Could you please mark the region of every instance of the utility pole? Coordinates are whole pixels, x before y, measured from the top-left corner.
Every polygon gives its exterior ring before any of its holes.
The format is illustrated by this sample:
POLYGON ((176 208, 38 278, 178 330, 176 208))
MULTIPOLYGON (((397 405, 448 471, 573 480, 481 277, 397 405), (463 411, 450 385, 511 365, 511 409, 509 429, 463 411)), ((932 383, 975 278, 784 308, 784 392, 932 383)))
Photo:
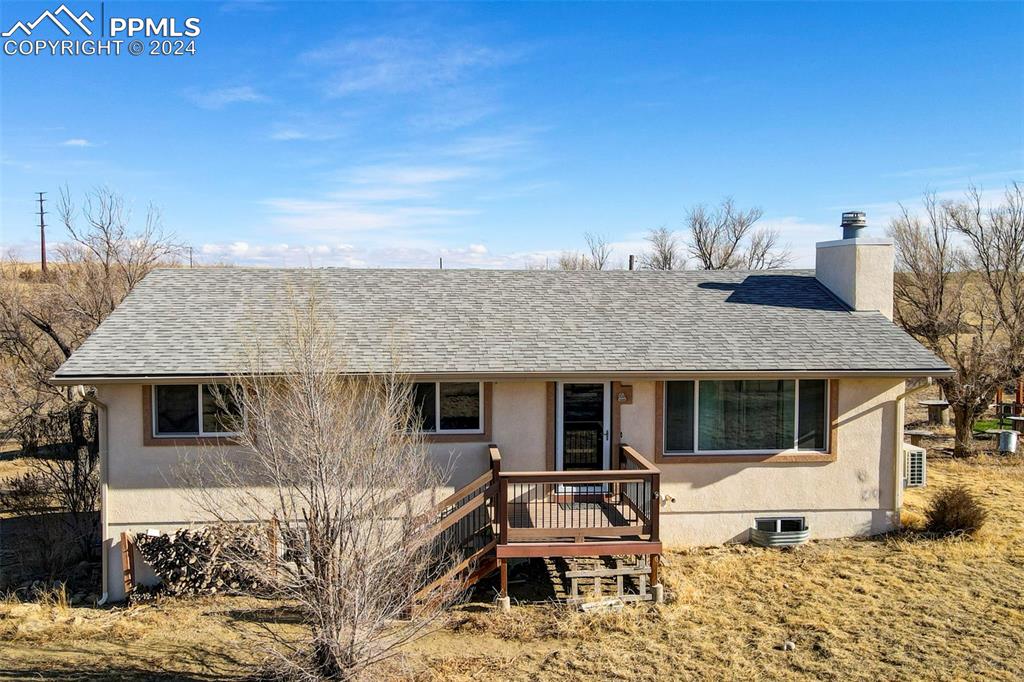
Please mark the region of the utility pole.
POLYGON ((442 270, 443 270, 443 257, 439 257, 439 269, 442 270))
POLYGON ((45 192, 37 192, 38 196, 39 210, 40 244, 41 266, 41 270, 43 274, 47 274, 47 259, 46 250, 45 227, 45 221, 44 216, 46 213, 44 210, 44 198, 45 192))
POLYGON ((628 268, 630 271, 634 271, 635 261, 635 257, 632 253, 631 255, 630 253, 628 263, 629 263, 628 268))
POLYGON ((192 269, 193 267, 193 248, 191 245, 188 247, 189 257, 189 268, 192 269))

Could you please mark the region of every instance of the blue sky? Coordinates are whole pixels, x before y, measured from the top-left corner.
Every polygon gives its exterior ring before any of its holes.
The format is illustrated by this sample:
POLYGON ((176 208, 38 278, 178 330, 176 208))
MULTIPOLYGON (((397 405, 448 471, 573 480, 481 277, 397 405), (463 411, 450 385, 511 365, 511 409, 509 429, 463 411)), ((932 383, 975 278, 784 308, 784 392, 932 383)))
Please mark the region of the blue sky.
MULTIPOLYGON (((419 4, 106 2, 106 16, 200 17, 196 56, 0 56, 0 240, 5 248, 31 255, 36 237, 33 192, 106 185, 125 194, 140 217, 149 201, 161 207, 165 226, 193 245, 202 260, 273 265, 435 266, 439 255, 453 266, 519 267, 583 245, 583 232, 601 233, 615 242, 618 259, 641 248, 643 232, 652 227, 680 228, 687 206, 732 195, 740 206, 762 206, 765 225, 779 228, 801 266, 810 265, 814 241, 837 236, 840 211, 863 208, 879 233, 900 202, 916 202, 925 190, 956 196, 972 182, 994 195, 1011 179, 1024 179, 1024 3, 804 4, 419 4)), ((4 1, 0 9, 2 29, 60 4, 4 1)), ((72 10, 99 13, 99 2, 68 2, 72 10)))

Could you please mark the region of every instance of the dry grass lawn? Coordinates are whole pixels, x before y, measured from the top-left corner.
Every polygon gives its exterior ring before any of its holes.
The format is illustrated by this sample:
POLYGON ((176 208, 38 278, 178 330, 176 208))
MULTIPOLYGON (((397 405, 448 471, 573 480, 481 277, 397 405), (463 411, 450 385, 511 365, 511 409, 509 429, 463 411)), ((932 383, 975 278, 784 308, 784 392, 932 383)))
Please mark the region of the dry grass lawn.
MULTIPOLYGON (((666 579, 673 601, 662 607, 639 607, 612 614, 582 615, 554 605, 521 606, 504 616, 481 604, 469 604, 457 613, 453 625, 418 642, 407 654, 413 671, 400 675, 424 680, 715 679, 887 679, 1023 679, 1024 670, 1024 459, 1004 460, 982 457, 966 462, 930 461, 928 489, 908 492, 906 514, 911 523, 920 519, 927 496, 948 483, 963 482, 982 495, 993 516, 977 539, 930 539, 912 533, 883 539, 815 542, 791 552, 735 547, 670 552, 666 557, 666 579), (785 640, 796 644, 794 652, 781 649, 785 640)), ((262 620, 277 628, 296 628, 258 609, 260 604, 238 598, 162 602, 123 609, 68 608, 62 605, 0 604, 0 679, 221 679, 238 677, 265 649, 249 640, 262 620)))

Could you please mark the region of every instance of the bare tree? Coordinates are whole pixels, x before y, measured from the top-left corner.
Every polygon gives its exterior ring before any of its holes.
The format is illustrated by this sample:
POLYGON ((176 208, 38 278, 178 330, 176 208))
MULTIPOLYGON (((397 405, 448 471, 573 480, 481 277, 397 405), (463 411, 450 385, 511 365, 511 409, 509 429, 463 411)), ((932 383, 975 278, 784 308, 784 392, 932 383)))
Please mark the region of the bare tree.
POLYGON ((780 245, 780 236, 777 230, 772 228, 763 228, 752 231, 744 255, 743 268, 749 270, 766 270, 784 268, 792 262, 792 255, 788 247, 780 245))
POLYGON ((970 188, 964 201, 949 204, 948 210, 949 218, 953 229, 968 242, 966 267, 980 274, 990 295, 997 316, 1008 342, 1012 370, 1019 376, 1024 370, 1024 259, 1024 186, 1015 182, 1005 190, 1002 203, 992 208, 984 208, 981 193, 977 188, 970 188))
POLYGON ((576 251, 565 251, 559 257, 557 263, 557 269, 565 271, 577 271, 594 269, 591 262, 586 255, 576 251))
POLYGON ((237 449, 210 460, 203 452, 188 452, 183 464, 197 491, 197 505, 218 523, 231 525, 271 519, 280 529, 281 557, 270 543, 257 543, 227 554, 232 563, 261 578, 266 595, 293 603, 308 633, 298 640, 278 631, 266 633, 286 675, 302 679, 352 679, 398 652, 398 648, 434 625, 453 594, 450 587, 435 587, 417 600, 416 595, 454 565, 449 549, 429 532, 424 520, 431 521, 431 493, 445 484, 448 468, 433 466, 423 436, 411 427, 419 419, 411 401, 411 386, 393 374, 351 378, 339 373, 336 334, 320 319, 315 292, 295 306, 292 333, 281 346, 283 362, 272 375, 264 372, 269 356, 254 353, 250 371, 236 377, 218 401, 230 422, 229 428, 240 431, 237 449), (416 618, 406 619, 416 601, 416 618))
POLYGON ((685 263, 680 251, 678 240, 675 234, 665 227, 649 230, 645 238, 651 248, 640 255, 640 263, 642 268, 652 270, 666 270, 683 269, 685 263))
POLYGON ((585 237, 589 254, 589 261, 591 269, 602 270, 609 266, 612 252, 612 247, 604 236, 588 232, 585 237))
POLYGON ((76 449, 95 441, 84 429, 89 406, 68 389, 51 385, 49 377, 71 354, 142 278, 160 264, 172 265, 181 249, 171 236, 163 233, 159 212, 151 205, 141 228, 131 229, 131 216, 122 197, 109 189, 100 188, 86 194, 81 212, 76 207, 67 188, 63 188, 57 211, 71 241, 58 245, 46 277, 38 281, 23 278, 24 273, 13 257, 0 267, 0 349, 7 360, 3 365, 3 390, 0 405, 8 416, 0 430, 14 437, 51 408, 70 419, 68 435, 76 449))
POLYGON ((91 552, 97 529, 94 522, 97 503, 98 458, 95 415, 90 404, 71 388, 56 386, 49 381, 56 370, 144 276, 156 266, 173 262, 177 249, 173 239, 162 232, 158 212, 151 208, 141 229, 130 229, 130 216, 123 199, 110 190, 98 189, 86 195, 82 212, 76 210, 66 187, 61 193, 58 211, 71 241, 57 245, 47 272, 29 271, 12 256, 0 264, 0 396, 0 439, 17 439, 27 453, 44 455, 32 461, 31 470, 21 482, 23 489, 34 488, 43 491, 51 507, 60 511, 60 528, 10 496, 0 501, 10 514, 30 514, 38 532, 52 538, 54 532, 61 531, 61 551, 40 552, 46 559, 34 568, 53 572, 56 560, 77 562, 91 552))
POLYGON ((888 229, 896 247, 897 271, 895 278, 896 320, 902 327, 948 363, 956 374, 938 382, 953 411, 955 434, 954 455, 962 456, 970 452, 975 421, 985 412, 996 388, 1024 373, 1024 309, 1020 300, 1024 293, 1024 200, 1020 185, 1008 187, 1002 205, 985 210, 980 193, 972 188, 963 200, 941 202, 932 194, 924 198, 924 214, 921 218, 904 208, 888 229))
POLYGON ((690 256, 696 260, 699 268, 709 270, 734 269, 766 269, 782 267, 792 261, 788 248, 780 247, 778 232, 770 229, 758 229, 754 226, 763 214, 761 208, 738 209, 731 198, 725 198, 717 208, 711 209, 702 204, 694 206, 687 212, 686 221, 689 238, 687 245, 690 256))

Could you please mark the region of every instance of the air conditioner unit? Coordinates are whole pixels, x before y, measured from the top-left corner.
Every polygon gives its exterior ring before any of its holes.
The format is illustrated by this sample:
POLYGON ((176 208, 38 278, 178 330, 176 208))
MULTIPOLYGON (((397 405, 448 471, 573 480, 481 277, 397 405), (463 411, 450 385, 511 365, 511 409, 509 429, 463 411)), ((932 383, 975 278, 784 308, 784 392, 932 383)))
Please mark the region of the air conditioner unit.
POLYGON ((903 446, 904 450, 904 465, 903 484, 904 488, 915 487, 924 487, 926 484, 926 451, 924 448, 905 443, 903 446))

